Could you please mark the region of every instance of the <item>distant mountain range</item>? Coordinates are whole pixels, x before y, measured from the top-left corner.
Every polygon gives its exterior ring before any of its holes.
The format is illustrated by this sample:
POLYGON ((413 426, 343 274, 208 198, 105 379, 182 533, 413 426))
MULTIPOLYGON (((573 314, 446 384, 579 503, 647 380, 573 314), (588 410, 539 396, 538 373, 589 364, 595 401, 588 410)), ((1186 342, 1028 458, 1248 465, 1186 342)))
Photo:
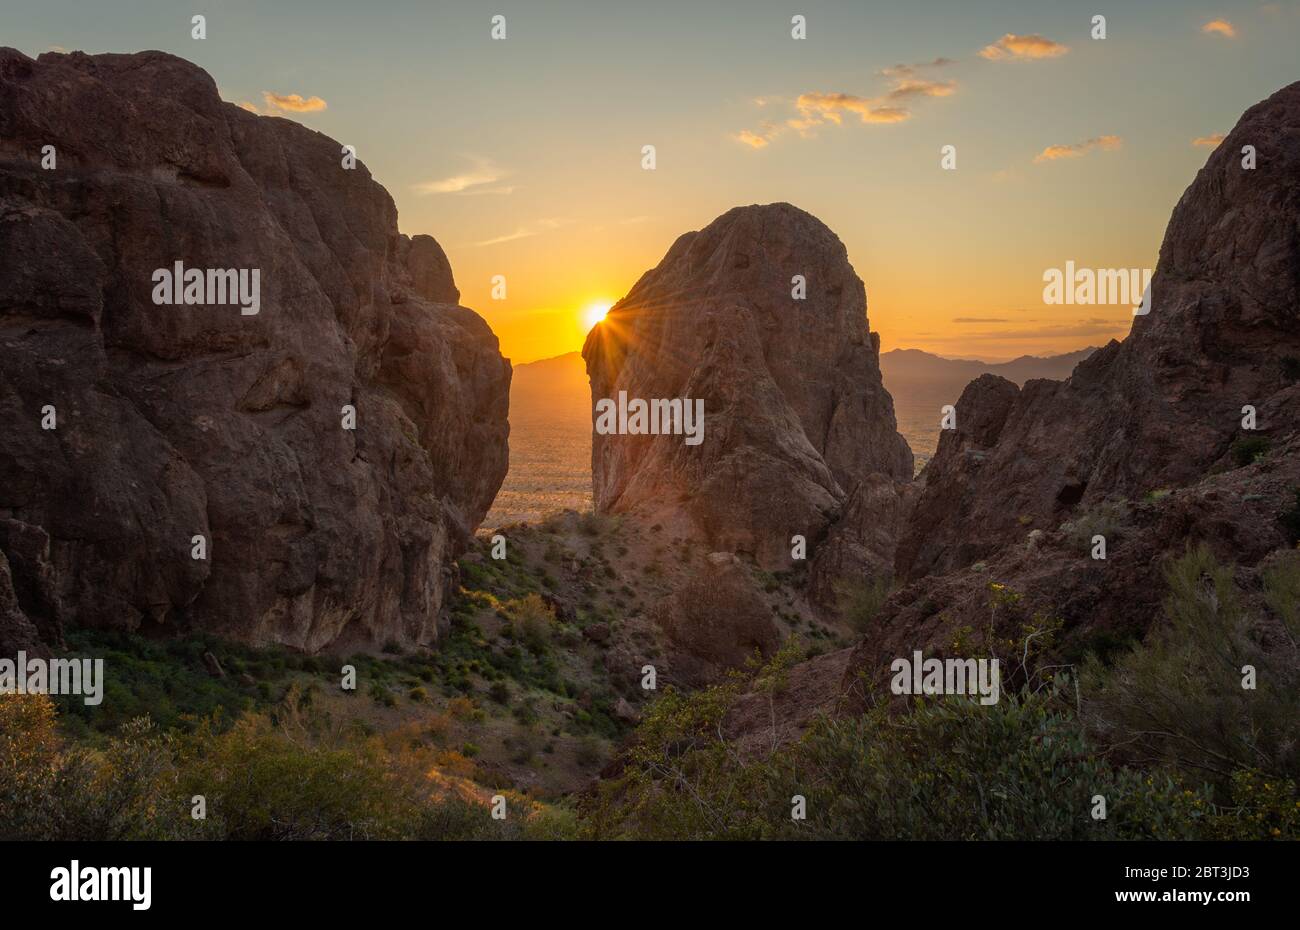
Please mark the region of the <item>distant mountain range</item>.
POLYGON ((993 363, 975 359, 957 359, 947 358, 916 349, 896 349, 880 354, 880 364, 886 385, 897 398, 897 393, 891 385, 891 381, 898 383, 924 381, 932 383, 959 380, 964 384, 985 373, 1000 375, 1020 385, 1029 380, 1039 378, 1062 380, 1068 378, 1076 365, 1096 351, 1096 347, 1088 347, 1073 352, 1045 357, 1025 355, 1007 362, 993 363))
MULTIPOLYGON (((1069 377, 1075 366, 1096 351, 1096 347, 1088 347, 1073 352, 1043 357, 1027 355, 1005 362, 988 362, 976 359, 957 359, 944 357, 916 349, 896 349, 880 354, 880 364, 886 385, 898 401, 900 393, 892 385, 915 387, 919 381, 931 388, 947 388, 957 381, 962 386, 982 374, 994 373, 1021 385, 1027 380, 1039 378, 1062 380, 1069 377)), ((585 365, 580 353, 575 351, 551 358, 515 365, 512 389, 512 409, 521 404, 531 406, 532 402, 544 399, 552 405, 558 398, 572 396, 585 413, 590 403, 585 365)))
MULTIPOLYGON (((560 485, 572 500, 565 499, 562 506, 579 506, 588 487, 590 462, 590 390, 584 360, 577 351, 515 366, 511 389, 511 469, 488 524, 514 519, 532 519, 541 506, 532 500, 542 488, 550 495, 560 485)), ((893 398, 898 428, 915 453, 918 468, 927 461, 937 445, 942 405, 955 403, 967 384, 984 373, 995 373, 1022 386, 1025 381, 1038 378, 1065 380, 1079 362, 1097 350, 1094 346, 1063 354, 1044 357, 1027 355, 1005 362, 947 358, 917 349, 896 349, 880 354, 883 381, 893 398)))

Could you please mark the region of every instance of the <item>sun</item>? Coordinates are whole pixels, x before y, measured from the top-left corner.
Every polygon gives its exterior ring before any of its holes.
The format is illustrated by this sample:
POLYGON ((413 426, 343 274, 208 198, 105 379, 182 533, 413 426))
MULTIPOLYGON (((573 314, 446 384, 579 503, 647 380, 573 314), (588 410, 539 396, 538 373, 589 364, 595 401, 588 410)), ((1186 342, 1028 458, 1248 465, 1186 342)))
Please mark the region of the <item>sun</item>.
POLYGON ((612 303, 607 301, 599 301, 589 304, 582 312, 583 320, 588 331, 603 321, 607 313, 612 306, 612 303))

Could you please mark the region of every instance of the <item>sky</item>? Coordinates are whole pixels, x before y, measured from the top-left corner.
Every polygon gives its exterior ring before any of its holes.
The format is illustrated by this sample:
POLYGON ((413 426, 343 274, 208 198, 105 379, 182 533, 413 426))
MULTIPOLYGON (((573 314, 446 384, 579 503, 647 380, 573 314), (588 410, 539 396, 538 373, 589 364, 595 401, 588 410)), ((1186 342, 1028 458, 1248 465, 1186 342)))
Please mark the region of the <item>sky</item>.
POLYGON ((734 205, 788 201, 814 214, 838 234, 867 289, 869 319, 885 350, 904 347, 990 360, 1067 351, 1124 336, 1132 320, 1131 306, 1048 306, 1043 303, 1043 272, 1050 268, 1151 268, 1172 208, 1216 144, 1246 108, 1300 77, 1300 2, 1165 0, 916 0, 888 3, 793 0, 484 0, 480 2, 293 0, 0 1, 0 41, 33 56, 52 49, 95 53, 160 49, 192 60, 212 74, 224 99, 298 121, 349 145, 395 199, 402 232, 432 234, 447 250, 464 303, 485 317, 517 364, 579 349, 597 309, 619 300, 684 231, 699 229, 734 205), (190 37, 194 12, 207 18, 207 38, 190 37), (506 39, 491 39, 493 14, 505 16, 506 39), (793 15, 806 17, 806 39, 791 38, 793 15), (1094 14, 1106 16, 1106 39, 1092 39, 1094 14), (941 149, 956 147, 956 170, 943 169, 941 149), (655 170, 641 167, 644 145, 655 145, 655 170), (506 299, 491 296, 495 275, 505 275, 506 299))

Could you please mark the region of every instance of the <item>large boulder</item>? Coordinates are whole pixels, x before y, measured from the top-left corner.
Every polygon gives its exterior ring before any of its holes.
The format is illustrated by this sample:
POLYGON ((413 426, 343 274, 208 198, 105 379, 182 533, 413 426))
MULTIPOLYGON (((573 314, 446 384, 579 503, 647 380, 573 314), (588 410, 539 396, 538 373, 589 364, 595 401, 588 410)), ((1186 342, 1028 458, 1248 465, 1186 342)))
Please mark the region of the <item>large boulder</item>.
POLYGON ((45 54, 36 59, 0 48, 0 416, 6 425, 0 449, 0 540, 20 607, 49 640, 67 623, 123 629, 186 625, 257 643, 281 643, 306 650, 433 641, 453 559, 486 512, 506 470, 510 367, 487 324, 461 306, 445 256, 432 238, 400 236, 394 202, 360 162, 348 170, 339 143, 288 120, 257 116, 220 100, 212 78, 191 63, 156 51, 129 55, 45 54), (247 315, 234 305, 156 305, 154 272, 182 262, 185 269, 257 269, 261 310, 247 315), (54 169, 42 167, 43 147, 53 146, 54 169), (193 557, 200 536, 207 558, 193 557))
POLYGON ((751 555, 767 569, 789 566, 793 534, 814 540, 835 517, 848 492, 870 474, 906 480, 912 475, 912 453, 896 429, 892 400, 880 381, 878 339, 869 331, 864 286, 851 267, 843 244, 822 222, 787 203, 734 208, 700 231, 681 235, 658 266, 645 274, 589 335, 583 353, 591 383, 594 420, 601 400, 703 399, 705 428, 701 445, 688 445, 680 435, 593 434, 592 464, 595 505, 602 511, 639 513, 704 540, 711 548, 751 555), (805 281, 805 299, 794 298, 796 275, 805 281))

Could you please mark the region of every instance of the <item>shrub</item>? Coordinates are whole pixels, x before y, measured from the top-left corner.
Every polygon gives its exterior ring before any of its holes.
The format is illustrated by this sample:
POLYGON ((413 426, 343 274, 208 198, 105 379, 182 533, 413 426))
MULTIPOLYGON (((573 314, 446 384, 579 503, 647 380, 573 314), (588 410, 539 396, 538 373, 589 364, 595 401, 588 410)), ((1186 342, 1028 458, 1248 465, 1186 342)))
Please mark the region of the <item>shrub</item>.
POLYGON ((600 741, 589 735, 578 739, 575 749, 575 759, 579 765, 585 768, 592 768, 596 766, 602 761, 604 754, 600 741))
POLYGON ((1300 639, 1300 553, 1290 552, 1285 554, 1264 571, 1263 578, 1264 602, 1282 622, 1294 647, 1300 639))
POLYGON ((783 748, 742 754, 722 738, 719 725, 741 693, 764 682, 778 688, 788 656, 778 655, 772 666, 689 696, 668 689, 648 710, 619 777, 602 782, 579 810, 585 834, 595 838, 687 839, 715 838, 902 839, 1065 839, 1174 838, 1194 835, 1212 808, 1203 793, 1186 788, 1171 777, 1113 767, 1088 746, 1082 726, 1054 694, 1006 695, 992 707, 955 697, 917 701, 901 713, 890 714, 881 704, 856 717, 818 720, 802 739, 783 748), (1107 798, 1107 820, 1094 820, 1090 813, 1095 793, 1107 798), (806 798, 806 821, 791 819, 791 799, 798 794, 806 798))
POLYGON ((1289 543, 1293 545, 1300 544, 1300 487, 1294 491, 1295 501, 1295 506, 1279 515, 1279 520, 1289 543))
POLYGON ((1230 448, 1230 453, 1235 464, 1239 467, 1247 466, 1261 459, 1270 450, 1270 442, 1268 438, 1263 436, 1245 436, 1234 441, 1230 448))
POLYGON ((841 613, 855 632, 862 634, 867 632, 882 608, 890 593, 891 583, 887 577, 878 577, 869 581, 852 582, 841 584, 838 589, 839 603, 841 613))
MULTIPOLYGON (((1164 605, 1166 621, 1149 632, 1145 644, 1106 670, 1095 659, 1085 666, 1086 721, 1104 742, 1136 761, 1170 763, 1188 772, 1209 773, 1223 786, 1237 769, 1255 769, 1275 778, 1300 776, 1300 672, 1295 649, 1276 642, 1268 649, 1261 643, 1259 625, 1244 604, 1231 567, 1221 565, 1206 546, 1200 546, 1169 562, 1164 575, 1170 589, 1164 605), (1255 688, 1243 688, 1243 667, 1255 668, 1255 688)), ((1281 568, 1265 577, 1266 600, 1283 601, 1296 583, 1292 568, 1281 568)))
POLYGON ((454 839, 555 838, 573 834, 572 820, 561 812, 533 812, 534 805, 522 798, 513 801, 528 813, 509 824, 492 820, 484 806, 458 793, 447 779, 431 780, 426 755, 389 751, 380 740, 332 735, 326 721, 299 716, 294 699, 273 715, 247 713, 228 725, 210 717, 185 734, 162 734, 145 719, 124 727, 97 751, 64 746, 57 735, 55 707, 44 695, 0 695, 0 839, 107 840, 202 838, 255 840, 298 839, 454 839), (206 798, 206 820, 191 817, 191 797, 197 794, 206 798))
POLYGON ((506 602, 503 609, 513 625, 519 638, 530 651, 538 656, 547 650, 556 620, 553 610, 538 593, 531 593, 522 598, 506 602))
POLYGON ((1093 544, 1093 538, 1098 535, 1104 536, 1108 545, 1123 537, 1131 528, 1131 513, 1127 502, 1120 500, 1102 501, 1078 515, 1073 519, 1062 524, 1061 529, 1072 548, 1086 552, 1090 550, 1093 544))

